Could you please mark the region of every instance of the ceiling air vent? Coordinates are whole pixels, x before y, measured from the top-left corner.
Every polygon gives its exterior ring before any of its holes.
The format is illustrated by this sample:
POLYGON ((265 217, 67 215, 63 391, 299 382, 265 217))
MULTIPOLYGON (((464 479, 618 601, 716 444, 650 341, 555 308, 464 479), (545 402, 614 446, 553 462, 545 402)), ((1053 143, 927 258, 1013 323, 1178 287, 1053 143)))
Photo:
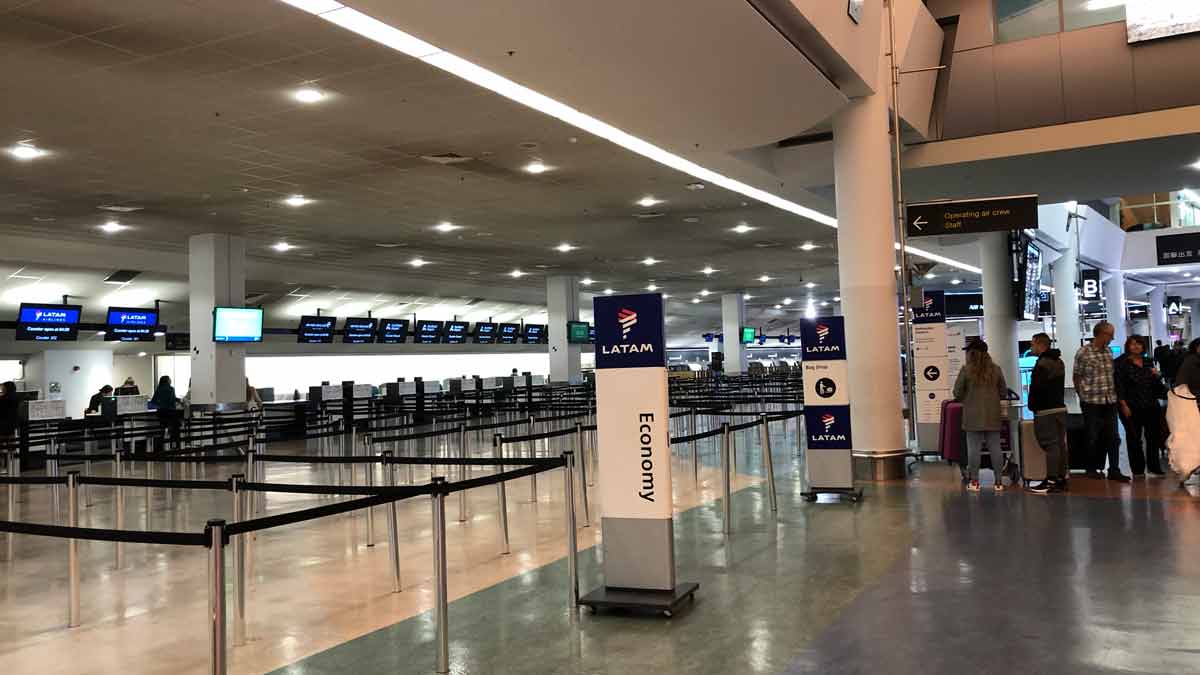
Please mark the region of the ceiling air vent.
POLYGON ((639 213, 635 214, 635 217, 641 219, 650 219, 659 218, 665 216, 665 212, 649 212, 639 213))
POLYGON ((101 205, 97 207, 100 210, 121 213, 129 213, 143 210, 144 207, 139 206, 119 205, 101 205))
POLYGON ((426 161, 444 165, 450 165, 463 163, 473 160, 474 158, 461 155, 451 152, 434 155, 421 155, 421 159, 426 161))
POLYGON ((104 283, 119 284, 128 283, 141 274, 141 271, 127 270, 117 270, 104 279, 104 283))

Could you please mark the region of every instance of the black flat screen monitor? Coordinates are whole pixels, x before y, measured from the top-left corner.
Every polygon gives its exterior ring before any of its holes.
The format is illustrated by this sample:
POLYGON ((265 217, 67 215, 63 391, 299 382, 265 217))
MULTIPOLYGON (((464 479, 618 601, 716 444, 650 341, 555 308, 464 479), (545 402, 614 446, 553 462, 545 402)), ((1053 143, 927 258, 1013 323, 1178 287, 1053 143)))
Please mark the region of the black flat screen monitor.
POLYGON ((465 344, 468 335, 469 322, 461 321, 446 321, 443 339, 446 344, 465 344))
POLYGON ((523 342, 527 344, 542 344, 547 341, 546 326, 542 324, 524 324, 523 342))
POLYGON ((433 344, 441 342, 444 325, 442 321, 420 320, 417 323, 417 330, 415 338, 416 342, 422 344, 433 344))
POLYGON ((22 303, 19 308, 15 340, 52 342, 63 341, 76 341, 82 306, 76 305, 22 303))
POLYGON ((377 319, 373 318, 345 318, 343 325, 343 343, 354 344, 365 344, 375 342, 375 338, 377 323, 377 319))
POLYGON ((491 344, 496 342, 498 325, 499 324, 487 322, 477 322, 475 326, 474 338, 474 342, 478 344, 491 344))
POLYGON ((588 344, 590 341, 590 327, 587 322, 577 321, 568 321, 566 326, 568 342, 570 344, 588 344))
POLYGON ((109 307, 106 320, 105 341, 138 342, 154 342, 158 328, 158 310, 133 308, 109 307))
POLYGON ((1022 317, 1026 320, 1035 320, 1039 319, 1041 278, 1042 270, 1041 266, 1042 258, 1040 248, 1031 241, 1026 242, 1024 285, 1022 300, 1022 317))
POLYGON ((397 344, 407 342, 409 327, 409 320, 405 319, 383 319, 379 321, 377 337, 378 342, 388 344, 397 344))
POLYGON ((330 316, 302 316, 298 327, 297 342, 307 344, 332 344, 336 321, 336 317, 330 316))
POLYGON ((261 342, 263 334, 263 310, 259 308, 233 307, 215 307, 214 311, 213 332, 213 341, 219 343, 238 343, 261 342))
POLYGON ((499 326, 499 337, 498 342, 501 344, 516 344, 520 333, 520 328, 519 324, 501 323, 499 326))
POLYGON ((169 351, 190 351, 190 333, 177 333, 167 332, 165 338, 165 348, 169 351))

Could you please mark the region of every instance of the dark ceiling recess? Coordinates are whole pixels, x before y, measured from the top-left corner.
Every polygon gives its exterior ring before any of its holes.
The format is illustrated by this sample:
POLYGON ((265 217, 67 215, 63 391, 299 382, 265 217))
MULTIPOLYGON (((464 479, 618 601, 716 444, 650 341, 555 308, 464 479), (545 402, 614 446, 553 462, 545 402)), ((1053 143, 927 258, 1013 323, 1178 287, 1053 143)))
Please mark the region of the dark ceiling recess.
POLYGON ((828 131, 797 136, 781 140, 777 144, 777 148, 787 148, 829 142, 833 140, 833 135, 832 131, 828 131))
POLYGON ((128 283, 141 274, 141 271, 127 270, 117 270, 104 279, 104 283, 128 283))

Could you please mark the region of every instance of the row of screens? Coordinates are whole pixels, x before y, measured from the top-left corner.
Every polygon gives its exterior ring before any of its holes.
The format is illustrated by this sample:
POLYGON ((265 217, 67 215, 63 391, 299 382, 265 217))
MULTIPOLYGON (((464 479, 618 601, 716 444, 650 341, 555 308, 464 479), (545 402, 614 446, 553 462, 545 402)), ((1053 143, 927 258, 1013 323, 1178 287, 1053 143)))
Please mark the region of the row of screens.
MULTIPOLYGON (((346 318, 342 324, 342 342, 353 344, 379 343, 398 344, 410 341, 421 344, 464 344, 470 341, 479 344, 544 344, 548 342, 546 326, 542 324, 527 324, 476 322, 473 328, 469 321, 418 320, 414 323, 405 319, 346 318)), ((297 342, 311 344, 328 344, 334 341, 337 318, 325 316, 304 316, 297 329, 297 342)))
MULTIPOLYGON (((28 303, 21 303, 18 314, 15 339, 23 341, 42 341, 47 342, 76 341, 83 307, 76 305, 28 303)), ((110 307, 107 312, 105 330, 105 340, 130 342, 153 341, 162 331, 157 310, 153 309, 110 307)))

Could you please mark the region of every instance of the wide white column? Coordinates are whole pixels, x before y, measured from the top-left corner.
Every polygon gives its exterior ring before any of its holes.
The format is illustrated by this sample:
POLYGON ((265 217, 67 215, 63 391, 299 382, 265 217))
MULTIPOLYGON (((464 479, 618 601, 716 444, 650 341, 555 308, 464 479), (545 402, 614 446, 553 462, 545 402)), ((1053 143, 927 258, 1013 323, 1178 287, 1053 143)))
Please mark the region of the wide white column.
MULTIPOLYGON (((208 233, 189 237, 189 296, 190 340, 192 348, 190 399, 192 404, 205 404, 246 402, 245 346, 213 343, 213 308, 219 306, 243 307, 245 300, 245 239, 225 234, 208 233)), ((188 383, 174 383, 179 396, 189 390, 188 383)))
POLYGON ((1074 359, 1081 343, 1078 299, 1076 288, 1078 273, 1078 246, 1076 237, 1072 233, 1067 236, 1069 246, 1061 252, 1061 257, 1051 265, 1054 290, 1055 331, 1057 346, 1061 351, 1066 368, 1066 386, 1071 387, 1074 359))
POLYGON ((577 383, 582 381, 581 372, 581 345, 568 343, 567 321, 579 321, 579 289, 578 278, 573 276, 552 276, 547 278, 547 293, 550 376, 551 381, 577 383))
POLYGON ((1147 309, 1151 335, 1151 347, 1156 340, 1162 340, 1164 344, 1170 343, 1167 328, 1167 321, 1165 305, 1165 286, 1155 286, 1149 294, 1149 305, 1147 309))
MULTIPOLYGON (((868 469, 874 477, 891 477, 903 473, 902 454, 908 451, 904 430, 899 348, 898 293, 894 269, 896 263, 895 236, 896 218, 887 94, 882 92, 853 100, 833 117, 836 204, 838 220, 839 288, 845 324, 852 435, 855 456, 872 464, 868 469)), ((879 87, 890 79, 887 58, 880 58, 879 87)))
POLYGON ((982 271, 983 303, 986 310, 984 318, 984 338, 989 347, 989 353, 995 363, 1000 366, 1009 388, 1019 390, 1019 382, 1017 323, 1018 319, 1012 290, 1013 286, 1010 254, 1008 248, 1008 234, 1003 231, 981 235, 978 243, 982 271))
POLYGON ((744 306, 744 294, 741 290, 734 293, 723 294, 721 298, 723 343, 722 348, 724 359, 724 373, 729 374, 742 374, 746 372, 746 346, 741 343, 741 328, 744 324, 745 319, 744 306))
POLYGON ((1128 324, 1125 297, 1124 275, 1121 270, 1111 271, 1109 278, 1104 283, 1104 293, 1106 297, 1106 308, 1107 320, 1115 327, 1114 344, 1123 345, 1128 333, 1128 324))
POLYGON ((1200 300, 1190 300, 1188 304, 1190 309, 1190 327, 1191 331, 1189 340, 1200 338, 1200 300))

